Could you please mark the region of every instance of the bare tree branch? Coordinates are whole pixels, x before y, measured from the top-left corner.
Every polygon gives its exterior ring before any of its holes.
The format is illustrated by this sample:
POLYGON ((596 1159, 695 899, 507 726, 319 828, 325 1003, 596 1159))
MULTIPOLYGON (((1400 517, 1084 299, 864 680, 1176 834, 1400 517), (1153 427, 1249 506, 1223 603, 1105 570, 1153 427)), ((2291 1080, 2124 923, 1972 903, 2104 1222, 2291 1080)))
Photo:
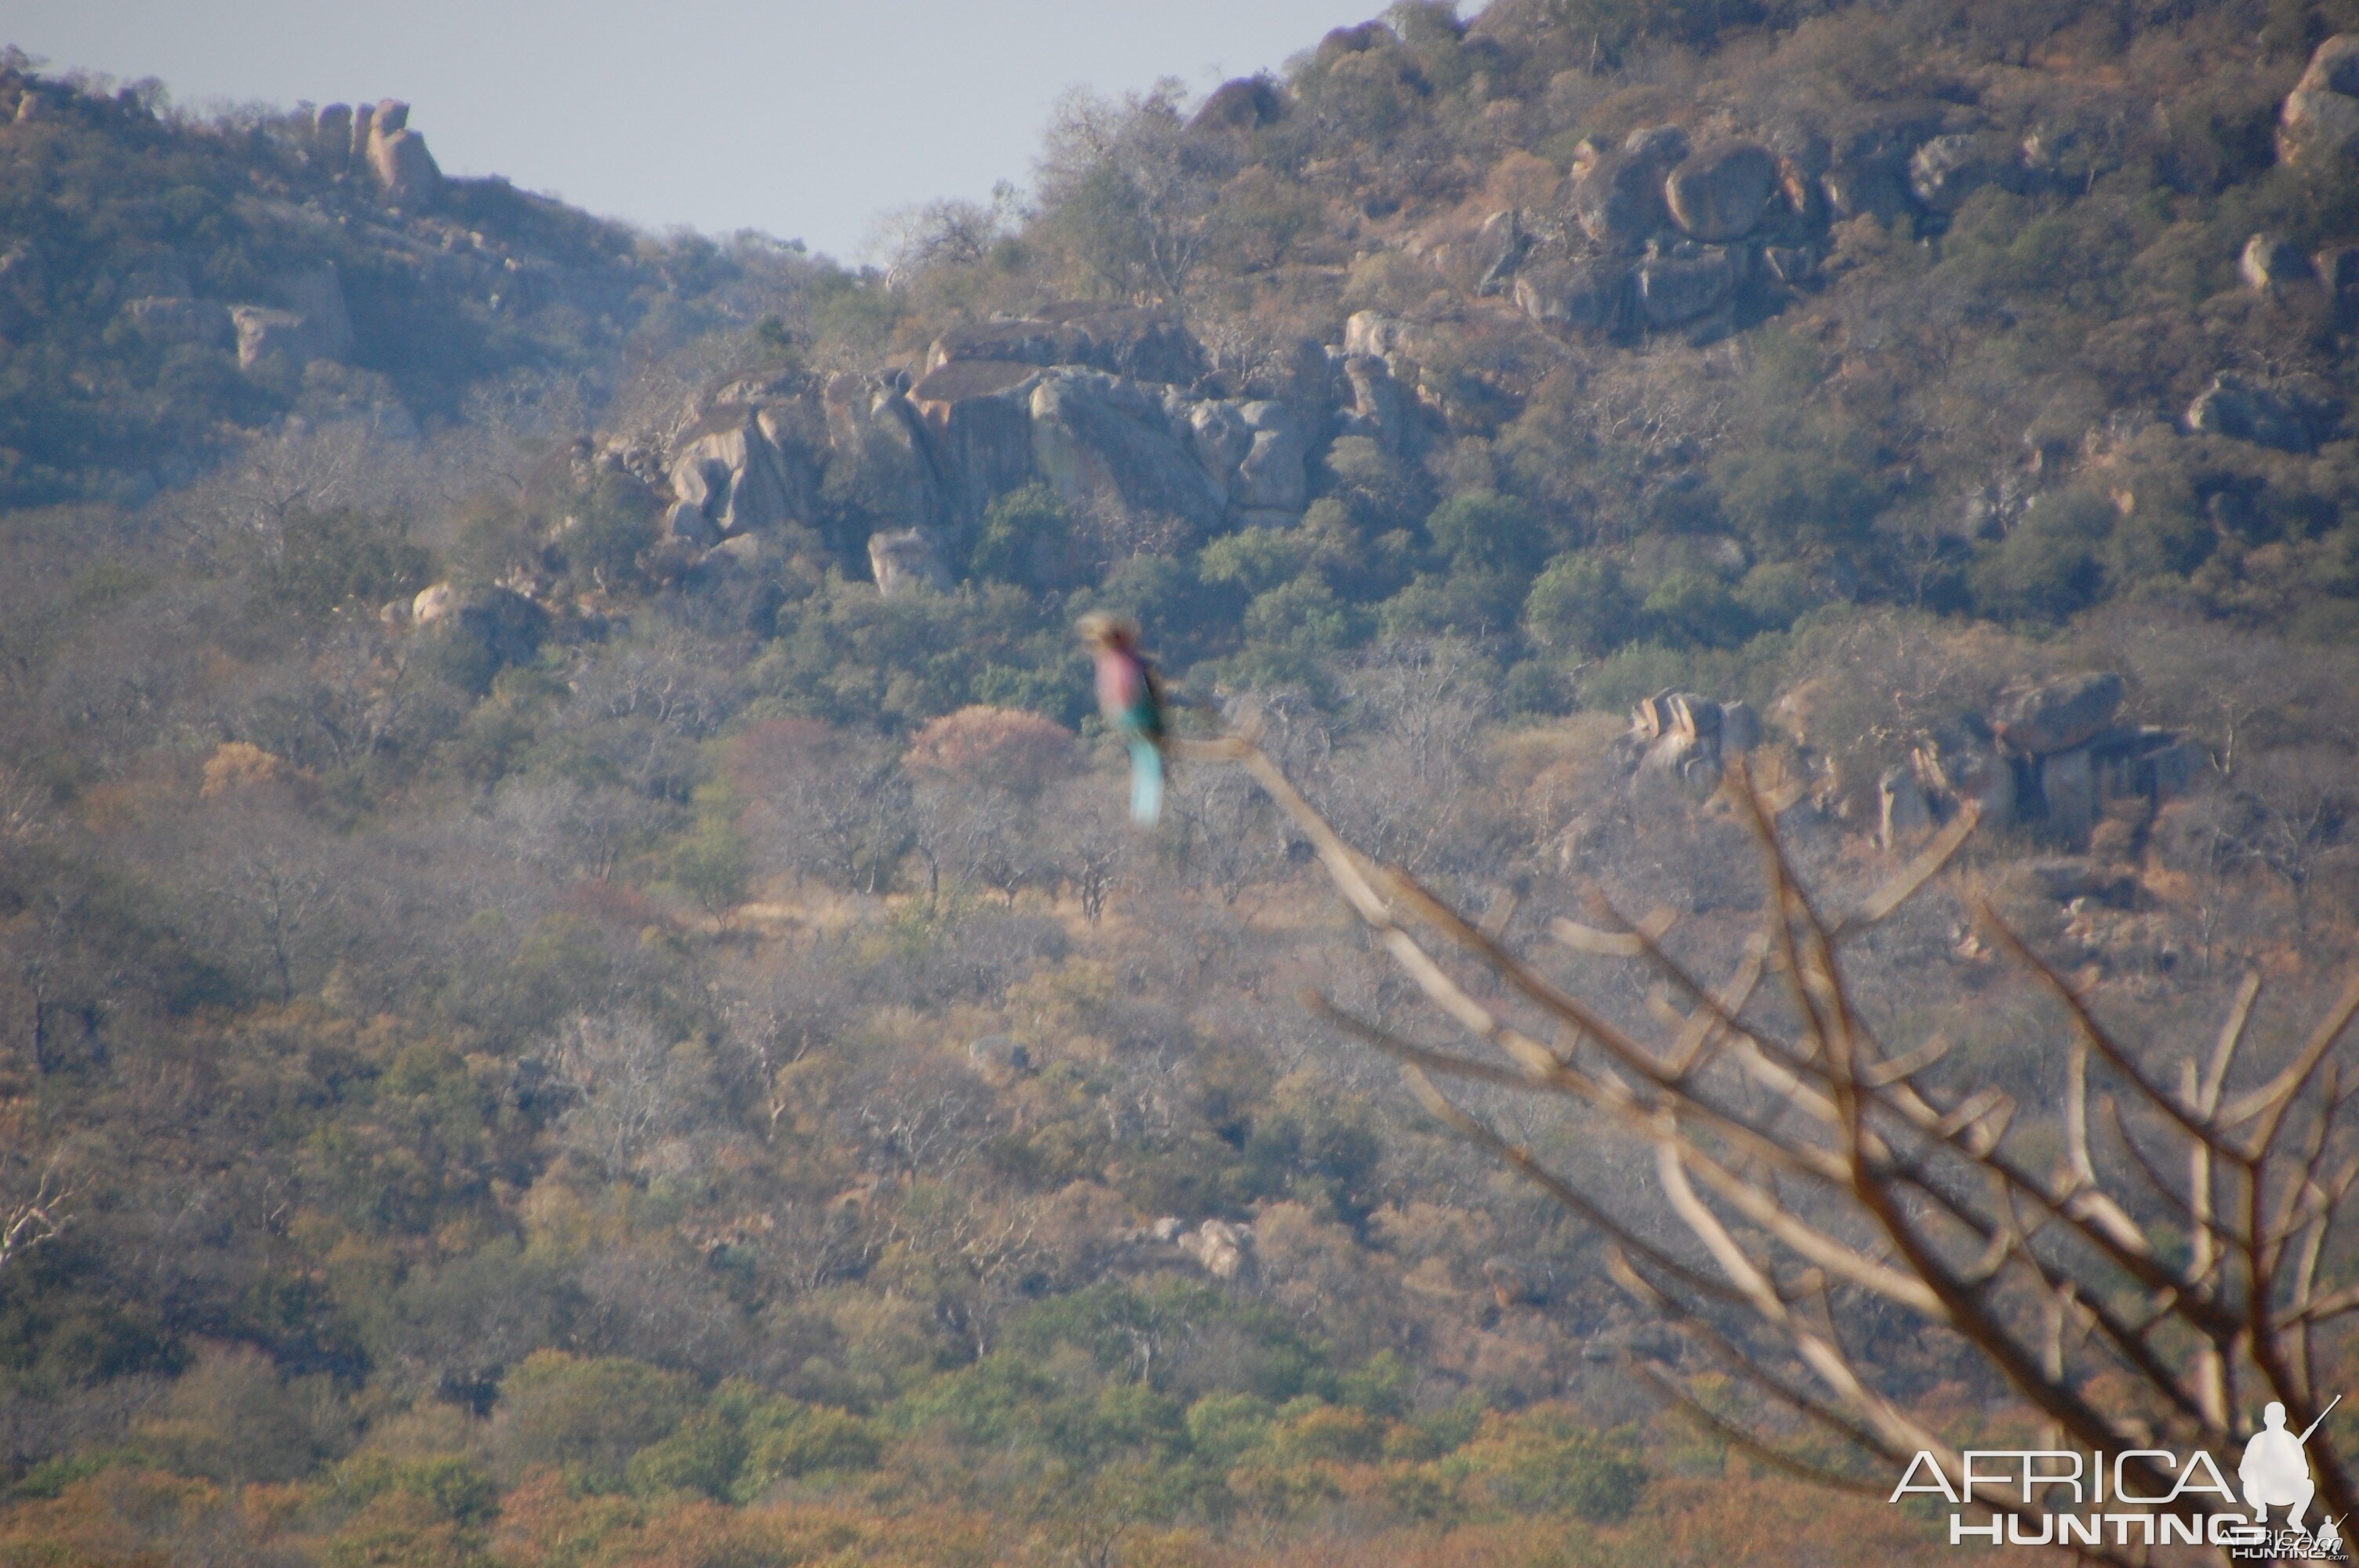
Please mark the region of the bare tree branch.
MULTIPOLYGON (((1994 1085, 1959 1094, 1932 1087, 1950 1044, 1939 1036, 1887 1051, 1858 1011, 1840 951, 1934 881, 1973 830, 1967 813, 1847 915, 1830 918, 1793 869, 1776 827, 1784 803, 1762 795, 1741 764, 1729 769, 1725 792, 1758 841, 1768 893, 1763 925, 1726 983, 1711 986, 1663 946, 1674 921, 1664 910, 1627 923, 1600 902, 1602 925, 1553 921, 1552 939, 1575 953, 1639 964, 1661 979, 1647 1007, 1669 1037, 1649 1044, 1506 945, 1504 922, 1471 922, 1402 871, 1379 866, 1353 847, 1248 735, 1190 746, 1191 753, 1242 764, 1314 848, 1327 876, 1386 954, 1447 1023, 1505 1058, 1482 1061, 1412 1042, 1305 994, 1320 1017, 1401 1063, 1410 1090, 1438 1119, 1524 1175, 1604 1238, 1616 1281, 1776 1404, 1886 1461, 1922 1451, 1957 1478, 1958 1456, 1905 1410, 1834 1333, 1833 1284, 1894 1303, 1933 1333, 1957 1336, 2062 1443, 2118 1455, 2126 1476, 2149 1465, 2160 1436, 2231 1443, 2238 1380, 2256 1379, 2299 1425, 2314 1418, 2318 1327, 2359 1309, 2359 1285, 2321 1290, 2359 1165, 2336 1047, 2359 1009, 2359 979, 2262 1086, 2225 1101, 2225 1083, 2250 1030, 2259 980, 2242 982, 2207 1063, 2184 1062, 2177 1093, 2101 1022, 2063 978, 1984 908, 2001 946, 2066 1012, 2066 1093, 2049 1123, 2062 1158, 2053 1175, 2037 1176, 2009 1146, 2017 1102, 1994 1085), (1653 1154, 1658 1194, 1695 1246, 1690 1255, 1646 1238, 1652 1227, 1576 1185, 1440 1091, 1437 1075, 1512 1095, 1538 1092, 1579 1103, 1653 1154), (2167 1249, 2136 1216, 2158 1204, 2187 1245, 2167 1249), (2118 1163, 2151 1189, 2128 1204, 2111 1185, 2118 1163), (1500 982, 1494 1001, 1451 971, 1461 963, 1500 982), (1770 1361, 1808 1368, 1808 1389, 1769 1372, 1770 1361), (1784 1009, 1756 999, 1771 975, 1782 982, 1784 1009), (2122 1376, 2148 1398, 2119 1409, 2122 1376), (2089 1125, 2098 1112, 2114 1137, 2102 1147, 2089 1125)), ((1838 1487, 1858 1483, 1781 1449, 1763 1433, 1702 1407, 1667 1367, 1645 1366, 1638 1375, 1721 1437, 1767 1464, 1838 1487)), ((2322 1430, 2310 1450, 2325 1514, 2345 1515, 2353 1483, 2322 1430)))

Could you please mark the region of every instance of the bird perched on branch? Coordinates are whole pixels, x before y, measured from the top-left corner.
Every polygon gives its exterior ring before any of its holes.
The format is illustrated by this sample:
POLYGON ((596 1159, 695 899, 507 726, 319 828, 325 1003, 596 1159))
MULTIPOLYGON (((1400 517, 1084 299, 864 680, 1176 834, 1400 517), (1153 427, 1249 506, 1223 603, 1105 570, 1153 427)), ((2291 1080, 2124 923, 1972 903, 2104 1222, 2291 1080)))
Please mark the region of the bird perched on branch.
POLYGON ((1159 820, 1164 786, 1167 719, 1161 687, 1152 667, 1138 651, 1138 628, 1127 620, 1101 611, 1083 616, 1077 628, 1094 658, 1096 689, 1103 715, 1128 746, 1132 766, 1131 812, 1135 823, 1150 827, 1159 820))

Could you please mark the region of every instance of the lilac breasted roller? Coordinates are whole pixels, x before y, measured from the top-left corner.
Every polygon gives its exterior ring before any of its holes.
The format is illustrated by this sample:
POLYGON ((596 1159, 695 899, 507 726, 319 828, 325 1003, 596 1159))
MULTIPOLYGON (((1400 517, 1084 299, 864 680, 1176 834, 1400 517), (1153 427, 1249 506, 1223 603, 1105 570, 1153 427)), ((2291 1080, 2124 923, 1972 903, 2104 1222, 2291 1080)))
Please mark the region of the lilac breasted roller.
POLYGON ((1138 630, 1126 620, 1095 611, 1082 618, 1078 629, 1094 656, 1096 693, 1103 717, 1127 744, 1132 764, 1131 815, 1137 825, 1151 826, 1159 820, 1164 785, 1164 750, 1167 740, 1167 720, 1160 686, 1151 665, 1137 652, 1138 630))

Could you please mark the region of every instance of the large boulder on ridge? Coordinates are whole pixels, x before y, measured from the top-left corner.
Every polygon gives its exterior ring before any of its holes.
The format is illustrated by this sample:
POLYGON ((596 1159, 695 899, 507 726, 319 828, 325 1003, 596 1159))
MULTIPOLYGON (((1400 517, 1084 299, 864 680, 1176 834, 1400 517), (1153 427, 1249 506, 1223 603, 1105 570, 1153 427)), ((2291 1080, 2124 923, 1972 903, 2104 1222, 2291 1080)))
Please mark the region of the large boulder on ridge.
POLYGON ((1772 195, 1777 190, 1779 171, 1776 158, 1763 146, 1742 142, 1723 144, 1696 151, 1673 168, 1665 181, 1665 199, 1671 217, 1692 239, 1720 243, 1743 237, 1756 228, 1772 195))
MULTIPOLYGON (((366 123, 365 161, 386 200, 405 208, 421 209, 432 206, 440 190, 442 176, 421 135, 407 127, 408 104, 390 99, 379 103, 366 123)), ((363 122, 354 118, 356 132, 363 122)))

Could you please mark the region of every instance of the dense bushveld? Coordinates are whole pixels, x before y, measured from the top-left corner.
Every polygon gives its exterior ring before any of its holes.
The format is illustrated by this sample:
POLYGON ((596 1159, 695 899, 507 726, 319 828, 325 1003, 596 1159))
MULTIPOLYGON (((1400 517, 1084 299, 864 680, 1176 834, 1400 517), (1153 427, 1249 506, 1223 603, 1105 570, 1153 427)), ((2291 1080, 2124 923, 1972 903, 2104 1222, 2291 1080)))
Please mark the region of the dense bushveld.
MULTIPOLYGON (((1136 612, 1206 729, 1244 716, 1353 839, 1525 940, 1597 893, 1680 913, 1673 946, 1717 963, 1758 908, 1753 848, 1710 803, 1633 797, 1607 750, 1629 700, 1675 683, 1757 705, 1811 799, 1790 822, 1796 855, 1837 892, 1889 869, 1869 833, 1878 773, 2020 679, 2096 667, 2125 676, 2130 718, 2192 733, 2213 759, 2205 788, 2071 845, 1995 828, 1854 964, 1862 995, 1893 1033, 1947 1032, 1958 1078, 2054 1098, 2059 1023, 1973 929, 1987 903, 2158 1054, 2201 1042, 2255 968, 2267 1029, 2290 1029, 2354 956, 2359 525, 2343 304, 2326 285, 2247 287, 2237 257, 2261 229, 2307 253, 2359 238, 2352 165, 2277 160, 2277 104, 2344 11, 2329 5, 1497 4, 1473 24, 1419 3, 1296 61, 1266 123, 1190 133, 1175 95, 1072 105, 1052 130, 1032 200, 905 214, 882 266, 855 272, 772 242, 638 236, 491 182, 454 182, 439 216, 379 213, 305 163, 300 117, 176 115, 158 90, 40 80, 46 112, 1 128, 0 373, 0 1196, 65 1192, 0 1266, 0 1563, 1883 1563, 1923 1545, 1905 1510, 1804 1491, 1658 1411, 1618 1365, 1663 1336, 1604 1279, 1594 1236, 1424 1122, 1376 1064, 1299 1007, 1306 986, 1386 1018, 1409 1006, 1244 778, 1184 765, 1163 827, 1132 831, 1070 622, 1092 606, 1136 612), (911 366, 945 327, 1079 297, 1175 309, 1239 386, 1364 309, 1411 328, 1423 438, 1323 442, 1302 524, 1199 537, 1006 496, 949 590, 879 596, 860 549, 891 509, 847 478, 759 574, 667 574, 641 498, 565 459, 575 438, 655 432, 717 377, 911 366), (1558 337, 1483 287, 1450 248, 1495 210, 1561 212, 1573 165, 1642 125, 1832 135, 1879 107, 1934 102, 2043 153, 2038 177, 1833 224, 1818 276, 1707 333, 1558 337), (292 372, 125 329, 125 299, 265 297, 288 269, 327 263, 353 301, 351 353, 292 372), (2220 372, 2299 391, 2306 436, 2277 447, 2178 423, 2220 372), (489 586, 527 555, 543 580, 431 632, 379 614, 434 582, 489 586), (1021 529, 1091 529, 1087 579, 1037 582, 990 543, 1021 529), (504 252, 546 268, 529 310, 463 258, 504 252), (2056 898, 2036 864, 2084 850, 2093 895, 2056 898)), ((1854 1348, 1960 1440, 1992 1428, 1999 1390, 1956 1345, 1847 1302, 1854 1348)), ((1644 1175, 1580 1118, 1525 1116, 1516 1133, 1646 1213, 1644 1175)), ((1644 990, 1563 954, 1545 961, 1632 1018, 1644 990)))

